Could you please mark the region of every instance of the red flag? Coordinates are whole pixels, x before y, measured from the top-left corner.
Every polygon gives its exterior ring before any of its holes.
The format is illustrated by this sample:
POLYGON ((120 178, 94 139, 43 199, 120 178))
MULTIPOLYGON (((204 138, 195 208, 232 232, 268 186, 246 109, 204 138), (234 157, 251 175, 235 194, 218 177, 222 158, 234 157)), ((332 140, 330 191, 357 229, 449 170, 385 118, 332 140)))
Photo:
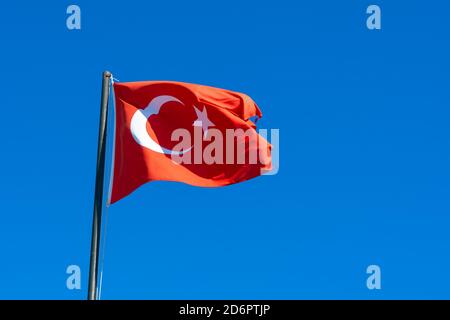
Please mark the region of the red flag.
POLYGON ((251 98, 244 94, 206 86, 177 82, 168 82, 150 81, 146 82, 114 83, 116 107, 114 157, 112 184, 109 202, 114 203, 129 194, 144 183, 156 180, 162 180, 183 182, 194 186, 215 187, 237 183, 256 177, 271 169, 270 144, 256 132, 256 127, 250 118, 255 117, 260 118, 263 114, 251 98))

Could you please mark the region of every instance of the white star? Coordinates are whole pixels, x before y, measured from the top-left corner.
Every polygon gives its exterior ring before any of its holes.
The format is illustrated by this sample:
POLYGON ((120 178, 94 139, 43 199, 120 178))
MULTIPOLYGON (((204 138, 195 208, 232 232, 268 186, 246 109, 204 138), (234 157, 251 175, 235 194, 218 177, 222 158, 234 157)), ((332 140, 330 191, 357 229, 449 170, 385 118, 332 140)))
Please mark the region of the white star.
POLYGON ((207 112, 206 108, 204 107, 202 111, 198 110, 197 107, 194 106, 195 111, 197 116, 197 120, 195 122, 194 120, 193 126, 201 126, 203 131, 204 131, 204 137, 206 137, 208 129, 208 127, 213 126, 215 126, 214 123, 213 123, 208 119, 207 112))

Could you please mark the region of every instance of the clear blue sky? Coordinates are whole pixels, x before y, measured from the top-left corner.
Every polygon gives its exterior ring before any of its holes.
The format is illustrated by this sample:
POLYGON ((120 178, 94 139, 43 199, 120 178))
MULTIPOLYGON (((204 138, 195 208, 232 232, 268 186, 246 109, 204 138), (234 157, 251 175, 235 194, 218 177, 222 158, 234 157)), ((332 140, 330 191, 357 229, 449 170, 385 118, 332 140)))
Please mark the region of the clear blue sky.
POLYGON ((206 189, 168 182, 149 183, 110 208, 102 298, 253 298, 257 299, 344 298, 450 298, 450 164, 449 88, 450 82, 448 2, 444 1, 127 1, 76 1, 2 2, 0 10, 0 44, 1 149, 0 298, 81 299, 86 298, 98 126, 101 72, 110 69, 120 81, 173 80, 205 84, 248 93, 260 106, 264 115, 258 126, 281 129, 280 174, 224 188, 206 189), (369 31, 365 25, 367 5, 375 3, 382 7, 382 31, 369 31), (377 263, 382 269, 382 291, 369 291, 366 287, 366 266, 377 263), (82 8, 82 30, 69 32, 66 27, 66 7, 74 3, 82 8), (76 264, 82 268, 82 291, 66 290, 66 266, 76 264))

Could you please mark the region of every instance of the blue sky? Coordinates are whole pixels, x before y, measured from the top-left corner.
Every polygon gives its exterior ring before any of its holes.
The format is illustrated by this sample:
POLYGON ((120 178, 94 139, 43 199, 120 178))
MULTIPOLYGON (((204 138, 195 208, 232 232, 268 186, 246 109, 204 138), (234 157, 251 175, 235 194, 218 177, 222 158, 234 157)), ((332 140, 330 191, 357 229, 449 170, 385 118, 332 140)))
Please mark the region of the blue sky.
POLYGON ((224 188, 205 189, 165 181, 145 185, 109 209, 102 299, 187 299, 420 298, 449 298, 450 277, 449 198, 450 187, 449 100, 449 4, 445 1, 141 1, 77 1, 2 2, 0 13, 0 78, 2 115, 1 148, 0 298, 79 299, 86 298, 98 126, 101 72, 108 69, 121 81, 154 80, 176 80, 216 86, 249 94, 264 111, 259 127, 281 129, 280 174, 224 188), (365 25, 367 5, 379 4, 382 11, 382 30, 370 32, 365 25), (366 286, 366 268, 373 263, 382 267, 382 290, 369 291, 366 286), (66 266, 74 264, 82 267, 82 289, 71 291, 66 289, 66 266), (66 28, 66 7, 72 3, 81 6, 82 30, 70 31, 66 28))

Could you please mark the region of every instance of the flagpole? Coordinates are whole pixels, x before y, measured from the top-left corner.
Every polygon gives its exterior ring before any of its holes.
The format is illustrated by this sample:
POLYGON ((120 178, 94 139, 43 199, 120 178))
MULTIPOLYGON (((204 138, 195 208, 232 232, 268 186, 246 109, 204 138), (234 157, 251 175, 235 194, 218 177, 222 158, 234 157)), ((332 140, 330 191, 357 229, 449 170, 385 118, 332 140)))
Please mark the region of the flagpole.
POLYGON ((103 192, 105 164, 107 117, 109 94, 109 88, 111 77, 111 73, 107 71, 103 72, 101 101, 100 118, 98 141, 97 162, 96 171, 95 194, 93 214, 92 234, 90 260, 89 280, 88 293, 88 300, 97 300, 97 295, 98 264, 99 258, 100 237, 101 225, 101 221, 103 198, 103 192))

